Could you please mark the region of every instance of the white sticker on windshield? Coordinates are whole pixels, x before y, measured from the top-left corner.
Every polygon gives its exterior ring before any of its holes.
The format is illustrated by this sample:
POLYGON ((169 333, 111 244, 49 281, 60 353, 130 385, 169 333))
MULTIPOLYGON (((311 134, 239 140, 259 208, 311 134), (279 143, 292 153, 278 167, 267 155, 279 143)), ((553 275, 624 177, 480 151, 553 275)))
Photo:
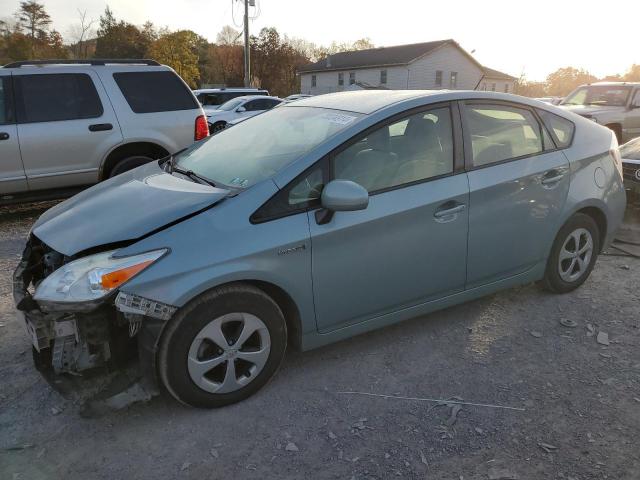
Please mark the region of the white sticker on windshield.
POLYGON ((329 122, 338 124, 342 125, 346 125, 354 121, 357 117, 349 115, 344 114, 332 113, 328 113, 320 117, 329 121, 329 122))

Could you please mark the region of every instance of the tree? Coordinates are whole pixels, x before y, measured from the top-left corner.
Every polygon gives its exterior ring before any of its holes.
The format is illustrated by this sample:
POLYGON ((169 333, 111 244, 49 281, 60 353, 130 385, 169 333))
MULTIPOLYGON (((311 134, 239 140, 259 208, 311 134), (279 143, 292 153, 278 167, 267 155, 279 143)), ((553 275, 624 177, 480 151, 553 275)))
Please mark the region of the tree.
POLYGON ((75 41, 73 45, 71 46, 75 56, 78 58, 83 59, 88 57, 89 42, 87 42, 88 38, 92 34, 95 21, 94 19, 87 18, 87 12, 79 9, 77 11, 79 20, 78 24, 73 25, 70 29, 70 34, 75 41))
POLYGON ((198 46, 199 36, 191 30, 183 30, 175 32, 162 34, 149 48, 148 56, 158 61, 171 67, 193 88, 197 87, 199 78, 198 61, 198 46))
POLYGON ((152 41, 148 31, 142 31, 134 25, 124 21, 117 21, 109 7, 107 6, 104 13, 100 18, 95 56, 101 58, 143 58, 149 47, 152 41))
POLYGON ((351 50, 363 50, 375 48, 374 44, 371 42, 370 38, 366 37, 355 41, 351 46, 351 50))
POLYGON ((628 71, 623 77, 625 81, 630 81, 636 82, 640 81, 640 64, 633 64, 628 71))
POLYGON ((20 7, 16 15, 18 19, 20 27, 25 28, 29 33, 32 40, 46 33, 52 21, 49 15, 46 11, 43 5, 34 0, 29 0, 20 2, 20 7))
POLYGON ((240 39, 242 32, 240 32, 228 25, 225 25, 222 29, 216 36, 216 43, 219 45, 236 45, 241 44, 240 39))
POLYGON ((564 68, 561 68, 550 74, 547 78, 547 94, 554 96, 565 96, 580 85, 593 82, 597 80, 596 76, 590 75, 588 71, 571 67, 564 68))
POLYGON ((527 80, 524 74, 522 74, 519 79, 515 82, 514 91, 516 94, 532 98, 543 97, 547 95, 547 85, 543 82, 539 82, 531 81, 527 80))

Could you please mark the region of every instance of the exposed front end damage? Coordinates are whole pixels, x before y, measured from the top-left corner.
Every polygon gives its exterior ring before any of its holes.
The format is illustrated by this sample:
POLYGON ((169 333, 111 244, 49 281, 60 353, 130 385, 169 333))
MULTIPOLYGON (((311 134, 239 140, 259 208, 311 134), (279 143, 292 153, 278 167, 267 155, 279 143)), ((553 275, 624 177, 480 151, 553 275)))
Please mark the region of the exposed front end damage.
POLYGON ((31 234, 13 278, 13 291, 15 303, 32 343, 34 362, 39 370, 61 374, 65 373, 76 375, 99 367, 110 369, 123 366, 137 355, 137 335, 145 320, 158 319, 167 320, 175 311, 175 307, 120 292, 116 290, 102 298, 88 302, 61 304, 36 301, 33 294, 40 283, 55 271, 75 258, 66 256, 52 249, 31 234))

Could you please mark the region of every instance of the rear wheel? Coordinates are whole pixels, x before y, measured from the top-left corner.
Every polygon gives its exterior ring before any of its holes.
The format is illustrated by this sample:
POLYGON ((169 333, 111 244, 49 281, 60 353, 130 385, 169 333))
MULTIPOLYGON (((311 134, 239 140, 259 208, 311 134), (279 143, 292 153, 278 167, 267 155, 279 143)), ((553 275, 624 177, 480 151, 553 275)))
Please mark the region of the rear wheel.
POLYGON ((215 122, 211 128, 211 130, 212 134, 217 133, 225 129, 226 127, 226 123, 224 122, 215 122))
POLYGON ((146 156, 140 155, 135 156, 131 156, 118 161, 111 170, 109 174, 109 178, 113 177, 120 174, 138 167, 144 164, 151 162, 153 158, 146 156))
POLYGON ((158 372, 164 386, 171 395, 181 402, 195 407, 214 408, 238 402, 252 395, 268 382, 278 369, 285 353, 287 332, 284 317, 278 305, 262 291, 252 286, 239 284, 218 288, 199 297, 180 310, 167 326, 160 342, 158 357, 158 372))
POLYGON ((554 242, 549 256, 543 281, 543 285, 547 290, 557 293, 567 293, 579 287, 587 279, 595 264, 600 247, 599 229, 594 221, 589 215, 578 213, 573 216, 560 230, 554 242))

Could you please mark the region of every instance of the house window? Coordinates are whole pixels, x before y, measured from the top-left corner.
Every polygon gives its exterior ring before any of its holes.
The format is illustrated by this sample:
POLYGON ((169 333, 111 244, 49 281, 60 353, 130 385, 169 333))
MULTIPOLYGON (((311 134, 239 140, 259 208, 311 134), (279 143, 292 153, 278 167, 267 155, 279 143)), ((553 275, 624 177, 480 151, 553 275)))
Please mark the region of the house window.
POLYGON ((312 87, 316 87, 317 83, 317 79, 316 75, 312 75, 311 80, 311 85, 312 87))
POLYGON ((339 86, 343 86, 344 84, 344 73, 338 73, 338 84, 339 86))
POLYGON ((386 69, 380 71, 380 84, 387 84, 387 71, 386 69))
POLYGON ((505 93, 509 93, 509 84, 507 83, 505 83, 504 91, 505 93))
POLYGON ((439 87, 443 86, 442 85, 443 72, 439 70, 437 70, 435 75, 435 85, 439 87))
POLYGON ((492 83, 491 90, 491 91, 495 92, 496 90, 496 83, 492 83))
POLYGON ((457 78, 458 72, 451 72, 450 75, 450 88, 452 89, 456 89, 457 87, 457 78))
POLYGON ((355 72, 350 72, 349 75, 349 85, 351 85, 355 84, 355 72))

